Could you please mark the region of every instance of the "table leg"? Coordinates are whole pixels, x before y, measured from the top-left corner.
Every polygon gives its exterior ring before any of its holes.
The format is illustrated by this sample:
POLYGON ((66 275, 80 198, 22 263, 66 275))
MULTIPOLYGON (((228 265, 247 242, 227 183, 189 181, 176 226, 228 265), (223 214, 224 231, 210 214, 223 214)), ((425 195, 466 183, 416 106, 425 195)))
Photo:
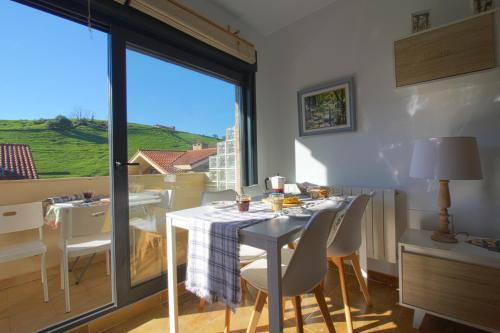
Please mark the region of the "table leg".
POLYGON ((368 263, 367 252, 366 231, 366 220, 367 219, 363 218, 362 225, 362 242, 360 247, 358 251, 359 253, 359 262, 362 275, 365 282, 365 284, 368 288, 368 263))
POLYGON ((175 228, 172 223, 172 218, 167 217, 167 224, 166 228, 167 238, 167 266, 168 288, 168 307, 169 323, 170 333, 175 333, 179 332, 178 325, 178 310, 177 287, 177 275, 176 252, 176 232, 175 228))
POLYGON ((268 295, 269 327, 271 333, 279 333, 283 332, 282 303, 282 291, 281 284, 282 286, 281 263, 281 249, 276 242, 268 242, 267 249, 267 261, 268 295))

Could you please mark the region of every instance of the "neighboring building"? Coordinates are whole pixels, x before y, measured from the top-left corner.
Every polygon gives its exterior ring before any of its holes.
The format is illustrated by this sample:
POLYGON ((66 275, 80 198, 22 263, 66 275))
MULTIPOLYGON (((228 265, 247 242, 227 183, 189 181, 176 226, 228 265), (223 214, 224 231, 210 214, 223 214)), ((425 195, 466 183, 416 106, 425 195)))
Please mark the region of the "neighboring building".
POLYGON ((209 157, 216 154, 217 150, 216 148, 200 148, 200 144, 194 144, 192 150, 186 151, 151 150, 138 150, 129 161, 132 163, 139 163, 139 165, 134 167, 129 168, 130 173, 135 174, 173 174, 191 172, 209 172, 209 157))
POLYGON ((176 131, 176 127, 174 126, 167 126, 159 124, 155 124, 154 126, 155 128, 164 129, 172 131, 176 131))
POLYGON ((237 164, 237 148, 235 134, 235 127, 226 128, 226 140, 217 143, 217 156, 210 156, 209 167, 209 178, 214 183, 214 187, 218 190, 231 189, 238 189, 237 164))
POLYGON ((29 145, 21 144, 0 144, 0 180, 8 180, 31 179, 38 179, 37 171, 33 159, 30 147, 29 145))

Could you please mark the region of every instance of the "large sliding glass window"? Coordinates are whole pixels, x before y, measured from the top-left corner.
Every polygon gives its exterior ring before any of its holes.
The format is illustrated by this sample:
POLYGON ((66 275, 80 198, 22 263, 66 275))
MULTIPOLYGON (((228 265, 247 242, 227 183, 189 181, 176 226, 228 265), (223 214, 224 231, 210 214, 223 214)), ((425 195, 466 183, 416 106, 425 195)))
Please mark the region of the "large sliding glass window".
MULTIPOLYGON (((256 181, 254 135, 255 66, 244 63, 157 21, 113 1, 91 2, 69 1, 47 0, 42 1, 19 0, 42 11, 11 1, 0 1, 0 25, 2 49, 0 61, 0 332, 32 332, 48 327, 59 332, 158 292, 166 287, 165 228, 165 212, 199 205, 202 191, 234 189, 256 181), (87 28, 88 21, 101 30, 87 28), (17 254, 26 247, 26 256, 17 254)), ((179 279, 183 278, 187 235, 178 235, 179 279)))
MULTIPOLYGON (((240 188, 239 127, 237 109, 235 105, 236 85, 137 51, 126 50, 127 71, 127 121, 128 157, 131 164, 128 168, 130 245, 131 282, 133 286, 161 275, 166 270, 165 229, 165 212, 199 206, 202 191, 240 188)), ((183 232, 180 236, 178 262, 185 262, 187 234, 183 232)))
POLYGON ((112 302, 112 279, 110 273, 111 227, 108 130, 108 35, 94 30, 90 33, 86 26, 10 1, 0 1, 1 50, 0 55, 0 211, 0 333, 32 332, 78 316, 112 302))

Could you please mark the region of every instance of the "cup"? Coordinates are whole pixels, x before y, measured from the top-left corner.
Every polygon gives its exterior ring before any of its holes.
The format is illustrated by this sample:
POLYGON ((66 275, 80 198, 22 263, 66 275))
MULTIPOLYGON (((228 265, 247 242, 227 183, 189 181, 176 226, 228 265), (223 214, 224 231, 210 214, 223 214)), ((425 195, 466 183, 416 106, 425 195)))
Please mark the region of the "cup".
POLYGON ((275 213, 282 213, 283 209, 284 195, 283 193, 273 193, 269 196, 271 197, 272 209, 275 213))
POLYGON ((88 201, 92 199, 93 195, 93 191, 91 190, 87 190, 83 192, 83 195, 84 199, 88 201))
POLYGON ((238 208, 240 212, 247 212, 249 209, 251 199, 252 198, 248 195, 241 194, 237 199, 238 208))
POLYGON ((331 190, 330 187, 326 186, 320 186, 319 189, 319 198, 325 199, 329 197, 330 191, 331 190))
POLYGON ((312 188, 310 189, 309 190, 309 194, 311 198, 311 199, 316 200, 320 198, 320 189, 318 188, 312 188))

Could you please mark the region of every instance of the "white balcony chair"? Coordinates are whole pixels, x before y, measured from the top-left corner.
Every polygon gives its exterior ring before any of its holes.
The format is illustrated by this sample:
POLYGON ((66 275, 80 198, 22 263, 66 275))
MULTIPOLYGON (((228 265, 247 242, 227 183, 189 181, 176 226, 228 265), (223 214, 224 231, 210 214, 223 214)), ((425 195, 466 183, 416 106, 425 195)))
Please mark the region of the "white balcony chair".
POLYGON ((111 239, 110 232, 105 224, 107 211, 110 206, 90 206, 86 207, 72 207, 69 219, 61 224, 59 248, 61 252, 60 261, 61 289, 65 290, 65 312, 71 312, 70 300, 69 271, 68 262, 69 258, 78 258, 82 256, 91 255, 89 262, 85 269, 77 279, 77 284, 88 267, 96 253, 106 252, 106 262, 107 274, 110 275, 110 261, 111 239))
POLYGON ((4 206, 0 206, 0 234, 4 234, 29 230, 38 229, 39 235, 39 240, 29 241, 12 245, 0 246, 0 264, 40 255, 41 257, 41 279, 43 286, 43 296, 44 302, 48 302, 49 298, 48 294, 48 290, 46 266, 46 256, 47 248, 43 241, 43 211, 41 202, 30 203, 4 206))
MULTIPOLYGON (((236 191, 230 189, 228 190, 209 192, 203 192, 201 199, 201 205, 203 206, 215 201, 235 201, 237 197, 236 191)), ((241 268, 258 259, 267 253, 265 252, 267 251, 246 245, 240 245, 240 268, 241 268)), ((242 292, 246 289, 246 285, 245 281, 241 278, 241 288, 242 292)), ((201 298, 199 305, 200 310, 202 310, 205 304, 205 300, 201 298)))
POLYGON ((362 218, 366 207, 371 195, 362 194, 357 196, 352 200, 347 208, 344 216, 337 229, 332 231, 329 237, 327 252, 328 259, 338 268, 347 326, 349 333, 353 333, 352 321, 345 278, 344 267, 344 260, 351 260, 354 272, 366 302, 368 306, 371 306, 371 298, 361 272, 359 263, 356 251, 360 248, 361 242, 361 237, 362 218))
POLYGON ((255 185, 246 186, 242 186, 241 191, 242 194, 248 195, 252 198, 263 196, 265 193, 261 186, 258 184, 253 184, 255 185))
MULTIPOLYGON (((327 209, 316 212, 309 220, 295 250, 283 248, 282 253, 282 294, 284 298, 291 298, 295 308, 296 323, 298 332, 303 332, 303 324, 301 308, 301 295, 312 291, 314 294, 329 332, 336 332, 324 297, 321 283, 327 272, 327 261, 325 255, 329 233, 336 215, 344 206, 333 209, 327 209)), ((259 318, 267 298, 268 285, 267 280, 267 259, 263 258, 252 262, 241 270, 242 278, 259 290, 252 315, 247 329, 247 333, 256 331, 259 318)), ((226 311, 226 316, 231 315, 230 311, 226 311)), ((226 323, 231 321, 226 317, 226 323)))

